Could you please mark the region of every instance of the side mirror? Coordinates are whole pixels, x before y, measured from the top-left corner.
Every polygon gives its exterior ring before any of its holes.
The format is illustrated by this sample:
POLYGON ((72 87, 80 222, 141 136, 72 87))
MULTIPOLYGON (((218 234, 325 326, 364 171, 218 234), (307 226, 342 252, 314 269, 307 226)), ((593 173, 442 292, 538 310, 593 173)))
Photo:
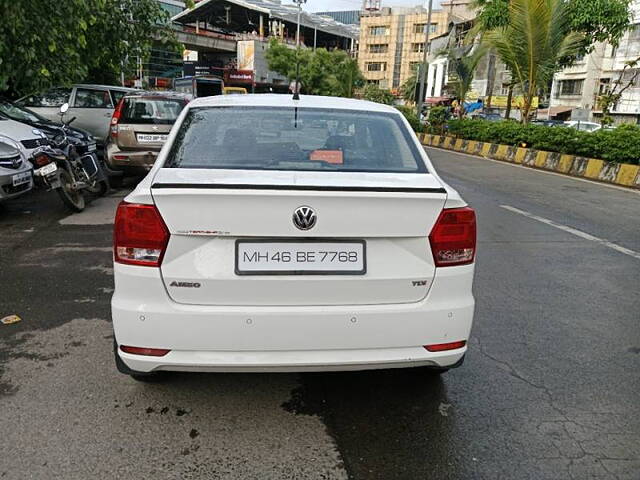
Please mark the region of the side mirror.
POLYGON ((60 106, 60 114, 63 115, 67 112, 69 108, 69 104, 68 103, 64 103, 64 104, 60 106))

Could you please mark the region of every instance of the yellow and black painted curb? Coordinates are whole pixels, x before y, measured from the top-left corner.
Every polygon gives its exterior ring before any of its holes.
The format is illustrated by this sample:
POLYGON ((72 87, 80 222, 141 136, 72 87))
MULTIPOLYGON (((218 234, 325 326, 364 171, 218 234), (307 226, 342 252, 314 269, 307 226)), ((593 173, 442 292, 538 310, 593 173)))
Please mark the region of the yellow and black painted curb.
POLYGON ((437 147, 521 165, 555 172, 577 177, 640 189, 640 165, 609 162, 603 160, 519 147, 468 140, 448 136, 425 134, 421 134, 420 139, 423 145, 437 147))

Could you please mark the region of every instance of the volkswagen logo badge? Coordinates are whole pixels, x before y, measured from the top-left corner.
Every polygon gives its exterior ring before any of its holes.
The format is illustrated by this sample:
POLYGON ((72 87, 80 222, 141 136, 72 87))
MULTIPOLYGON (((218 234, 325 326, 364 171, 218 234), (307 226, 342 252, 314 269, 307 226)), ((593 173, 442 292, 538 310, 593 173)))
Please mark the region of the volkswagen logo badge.
POLYGON ((309 230, 314 227, 317 221, 317 217, 315 211, 311 207, 305 206, 300 206, 294 211, 293 216, 293 222, 296 227, 301 230, 309 230))

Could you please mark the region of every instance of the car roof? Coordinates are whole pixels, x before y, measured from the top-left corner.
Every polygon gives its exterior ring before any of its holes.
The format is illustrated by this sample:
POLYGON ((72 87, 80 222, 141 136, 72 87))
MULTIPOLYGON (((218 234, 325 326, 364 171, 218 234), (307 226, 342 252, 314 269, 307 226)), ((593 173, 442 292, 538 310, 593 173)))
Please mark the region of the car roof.
POLYGON ((281 107, 287 107, 335 109, 362 111, 383 112, 401 114, 398 110, 391 106, 369 101, 337 97, 306 95, 301 95, 299 100, 293 100, 292 94, 249 94, 245 95, 225 95, 197 98, 190 103, 190 108, 203 107, 236 106, 281 107))
POLYGON ((140 90, 138 89, 119 86, 106 85, 92 84, 74 84, 73 87, 87 88, 104 89, 108 89, 121 91, 128 92, 134 92, 140 90))

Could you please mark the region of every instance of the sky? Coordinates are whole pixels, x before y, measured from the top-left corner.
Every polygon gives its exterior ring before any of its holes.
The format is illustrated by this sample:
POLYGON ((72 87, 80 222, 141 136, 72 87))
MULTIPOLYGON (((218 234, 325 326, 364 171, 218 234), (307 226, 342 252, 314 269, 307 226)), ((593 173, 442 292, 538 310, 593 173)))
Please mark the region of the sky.
MULTIPOLYGON (((311 12, 320 11, 353 10, 359 10, 362 5, 362 0, 308 0, 304 8, 306 10, 311 12)), ((414 6, 423 4, 420 0, 382 0, 382 6, 414 6)))

